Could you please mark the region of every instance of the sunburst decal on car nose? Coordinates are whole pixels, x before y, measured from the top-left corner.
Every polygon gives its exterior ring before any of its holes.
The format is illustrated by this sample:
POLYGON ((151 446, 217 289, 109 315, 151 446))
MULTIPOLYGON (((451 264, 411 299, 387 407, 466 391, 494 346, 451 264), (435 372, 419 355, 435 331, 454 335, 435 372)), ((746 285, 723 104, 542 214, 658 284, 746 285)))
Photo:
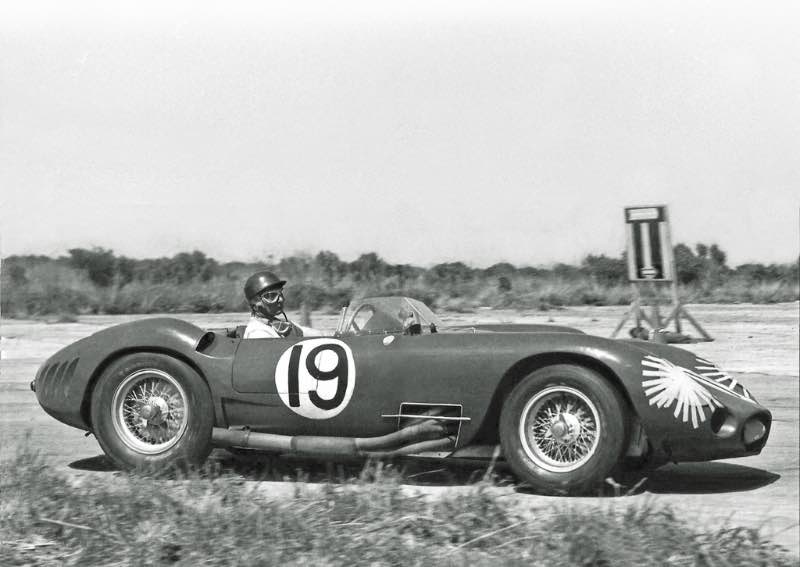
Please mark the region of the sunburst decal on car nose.
POLYGON ((673 364, 667 360, 648 355, 642 361, 644 377, 653 378, 643 381, 642 385, 649 400, 650 405, 655 405, 660 408, 670 408, 675 402, 674 416, 686 423, 691 419, 692 426, 696 428, 706 419, 705 406, 714 407, 722 407, 721 403, 702 385, 702 378, 695 373, 682 367, 673 364))
POLYGON ((710 361, 699 357, 697 357, 695 369, 700 375, 715 382, 735 394, 749 401, 753 401, 752 397, 749 391, 732 376, 728 373, 720 368, 710 361))

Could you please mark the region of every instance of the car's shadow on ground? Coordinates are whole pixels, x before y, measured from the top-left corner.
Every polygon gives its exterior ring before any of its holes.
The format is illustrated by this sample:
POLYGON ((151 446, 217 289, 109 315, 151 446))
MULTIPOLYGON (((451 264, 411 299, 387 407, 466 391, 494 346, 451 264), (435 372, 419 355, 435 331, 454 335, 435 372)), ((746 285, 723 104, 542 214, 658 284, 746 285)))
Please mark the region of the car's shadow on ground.
MULTIPOLYGON (((315 484, 335 483, 340 484, 362 480, 373 481, 380 476, 394 479, 404 484, 453 486, 473 484, 491 476, 496 482, 510 484, 516 481, 502 462, 489 470, 485 463, 443 466, 440 460, 426 459, 398 458, 386 461, 371 461, 358 458, 330 461, 308 458, 284 456, 273 456, 246 451, 238 451, 236 455, 223 450, 215 450, 210 456, 206 465, 187 474, 201 477, 218 476, 232 476, 240 480, 256 482, 303 482, 315 484)), ((71 469, 94 472, 122 472, 105 455, 101 454, 93 457, 80 459, 67 464, 71 469)), ((169 472, 158 476, 167 479, 177 476, 169 472)), ((181 471, 180 476, 185 478, 187 471, 181 471)))
MULTIPOLYGON (((432 459, 397 458, 390 461, 375 462, 358 459, 327 461, 293 457, 280 457, 244 452, 235 455, 225 451, 215 451, 204 469, 197 472, 201 475, 230 476, 249 482, 302 482, 314 484, 341 484, 362 481, 372 482, 379 477, 390 478, 405 485, 432 486, 466 486, 485 481, 498 485, 512 487, 520 494, 537 494, 534 490, 519 481, 510 471, 505 463, 499 462, 490 467, 484 462, 444 462, 432 459)), ((634 495, 642 493, 667 494, 706 494, 749 491, 771 484, 779 479, 780 475, 756 468, 724 462, 707 462, 666 465, 658 469, 618 474, 595 493, 599 497, 634 495)), ((97 472, 113 472, 118 470, 104 455, 77 460, 69 464, 69 468, 97 472)))
POLYGON ((443 464, 442 460, 398 457, 389 460, 375 461, 358 458, 323 461, 317 459, 297 457, 272 457, 261 455, 249 455, 245 451, 235 456, 223 451, 215 451, 210 459, 223 474, 234 474, 247 481, 304 482, 315 484, 332 483, 342 484, 358 481, 373 481, 380 477, 389 478, 402 484, 426 486, 461 486, 473 484, 491 478, 494 483, 513 484, 517 481, 502 462, 490 468, 485 462, 474 463, 464 462, 443 464))
POLYGON ((119 470, 114 464, 103 455, 102 454, 94 457, 86 458, 74 461, 68 464, 69 468, 78 470, 98 472, 111 472, 119 470))
POLYGON ((658 469, 646 472, 647 480, 645 487, 646 492, 663 494, 667 493, 682 494, 705 494, 746 491, 756 489, 771 484, 780 479, 780 475, 756 468, 724 462, 707 462, 703 463, 687 463, 676 465, 666 465, 658 469))
MULTIPOLYGON (((606 481, 605 485, 598 489, 595 496, 599 497, 618 496, 630 496, 644 493, 659 494, 709 494, 751 491, 770 484, 780 479, 780 475, 752 467, 722 462, 706 462, 702 463, 685 463, 677 465, 672 464, 649 470, 620 472, 606 481)), ((533 490, 523 485, 518 488, 517 492, 528 494, 537 494, 533 490)))

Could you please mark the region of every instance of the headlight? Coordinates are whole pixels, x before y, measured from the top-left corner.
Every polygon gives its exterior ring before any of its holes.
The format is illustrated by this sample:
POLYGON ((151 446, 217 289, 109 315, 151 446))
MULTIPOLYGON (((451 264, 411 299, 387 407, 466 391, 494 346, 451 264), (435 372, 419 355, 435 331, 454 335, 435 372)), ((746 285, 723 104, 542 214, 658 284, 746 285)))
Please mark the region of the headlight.
POLYGON ((743 431, 743 440, 746 445, 749 445, 762 439, 766 432, 766 426, 760 418, 753 417, 746 422, 743 431))

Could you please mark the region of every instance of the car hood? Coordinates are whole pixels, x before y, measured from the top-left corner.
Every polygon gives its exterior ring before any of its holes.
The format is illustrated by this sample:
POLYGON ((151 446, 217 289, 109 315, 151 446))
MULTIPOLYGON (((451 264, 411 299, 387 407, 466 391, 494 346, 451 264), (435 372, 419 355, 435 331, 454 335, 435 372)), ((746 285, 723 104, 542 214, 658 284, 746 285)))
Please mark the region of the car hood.
POLYGON ((689 371, 691 375, 702 383, 712 384, 725 393, 748 400, 756 401, 752 394, 734 377, 714 362, 685 349, 664 344, 634 339, 621 339, 617 342, 623 343, 640 351, 646 356, 643 364, 651 368, 665 367, 660 361, 666 361, 666 367, 663 371, 668 371, 670 365, 674 365, 689 371))
POLYGON ((439 332, 476 332, 499 333, 564 333, 585 334, 584 332, 574 328, 562 326, 543 324, 522 324, 500 323, 479 323, 466 325, 448 326, 439 332))

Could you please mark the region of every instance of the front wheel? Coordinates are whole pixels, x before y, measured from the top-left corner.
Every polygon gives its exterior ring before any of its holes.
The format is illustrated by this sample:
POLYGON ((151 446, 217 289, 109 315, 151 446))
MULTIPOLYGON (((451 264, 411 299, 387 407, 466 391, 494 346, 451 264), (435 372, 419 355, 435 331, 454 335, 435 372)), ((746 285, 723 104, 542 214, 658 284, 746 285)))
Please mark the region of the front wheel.
POLYGON ((92 397, 91 411, 93 430, 104 452, 118 466, 125 469, 167 470, 174 466, 202 463, 211 451, 211 435, 214 419, 213 403, 207 386, 200 376, 188 365, 172 357, 153 353, 138 353, 123 357, 113 362, 100 378, 92 397))
POLYGON ((574 494, 586 492, 603 481, 620 459, 626 440, 627 423, 626 406, 619 393, 604 377, 585 367, 564 364, 545 367, 527 376, 513 389, 504 403, 500 423, 500 438, 505 456, 515 474, 539 492, 555 494, 574 494))

